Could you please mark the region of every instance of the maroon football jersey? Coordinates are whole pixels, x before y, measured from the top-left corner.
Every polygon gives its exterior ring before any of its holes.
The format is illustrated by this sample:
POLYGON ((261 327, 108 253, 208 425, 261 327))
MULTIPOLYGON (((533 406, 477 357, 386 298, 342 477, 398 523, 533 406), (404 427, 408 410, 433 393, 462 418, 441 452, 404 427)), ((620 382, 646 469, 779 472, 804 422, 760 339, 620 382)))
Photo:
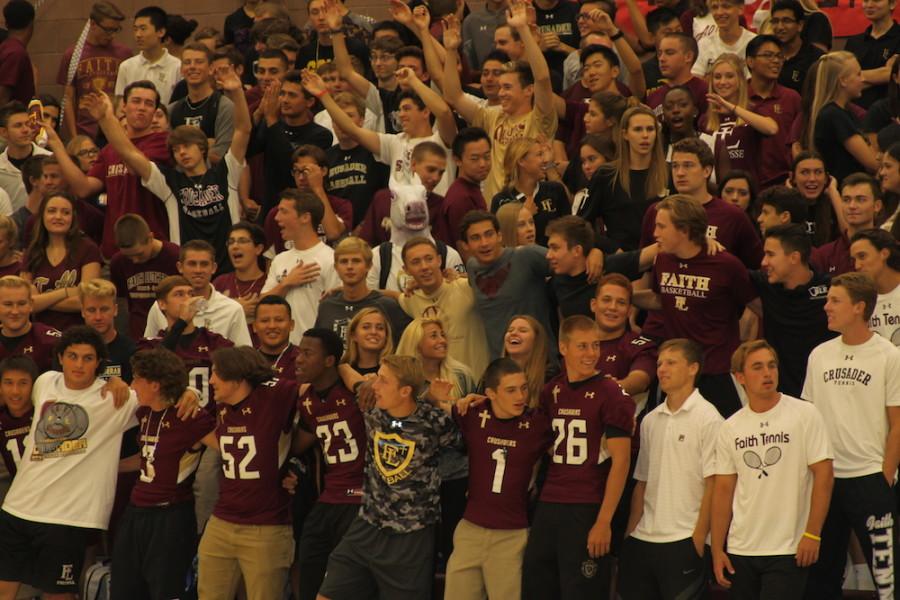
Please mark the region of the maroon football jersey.
POLYGON ((601 354, 596 366, 598 371, 615 379, 624 379, 631 371, 638 370, 646 372, 652 379, 656 373, 657 348, 654 341, 627 330, 620 338, 601 341, 601 354))
POLYGON ((273 370, 280 379, 296 380, 296 359, 299 352, 299 347, 289 343, 287 347, 279 355, 271 355, 264 353, 258 346, 257 348, 272 365, 273 370))
POLYGON ((215 289, 227 297, 236 299, 245 296, 255 294, 259 295, 265 282, 267 277, 265 273, 255 280, 247 281, 238 280, 235 273, 231 272, 219 276, 215 278, 212 283, 215 289))
POLYGON ((193 450, 203 437, 215 429, 216 425, 215 419, 209 412, 201 411, 193 418, 182 422, 174 407, 156 413, 148 407, 141 406, 136 413, 140 429, 139 443, 141 458, 140 475, 131 492, 131 503, 140 507, 168 505, 191 501, 193 497, 192 484, 194 475, 200 460, 201 448, 193 450))
POLYGON ((629 432, 633 432, 635 421, 635 404, 616 382, 600 374, 578 382, 569 382, 564 375, 558 376, 545 385, 540 398, 541 407, 550 418, 554 436, 552 459, 540 497, 541 501, 561 503, 585 503, 598 504, 602 502, 609 465, 604 463, 610 457, 602 447, 602 439, 608 426, 629 432))
POLYGON ((54 359, 54 349, 61 336, 59 331, 41 323, 33 323, 28 333, 17 338, 8 338, 0 337, 0 360, 12 355, 24 355, 34 360, 40 372, 51 370, 54 359))
POLYGON ((25 447, 25 440, 29 433, 34 412, 33 408, 21 417, 16 417, 11 414, 6 407, 0 407, 0 453, 7 470, 13 478, 16 474, 18 465, 24 453, 25 447))
MULTIPOLYGON (((54 266, 45 260, 35 270, 31 275, 32 282, 39 294, 66 287, 76 287, 81 281, 81 271, 83 266, 92 263, 102 264, 102 259, 98 247, 90 240, 83 238, 80 247, 71 254, 67 254, 61 262, 54 266)), ((33 315, 33 319, 61 331, 75 325, 84 324, 80 312, 66 312, 49 309, 33 315)), ((29 271, 27 260, 23 258, 21 267, 23 271, 29 271)))
POLYGON ((128 303, 130 338, 137 340, 143 338, 149 312, 156 299, 156 289, 160 281, 168 276, 178 274, 177 265, 179 257, 179 246, 170 242, 163 242, 163 247, 157 255, 144 263, 137 264, 118 252, 110 261, 110 279, 116 285, 118 297, 127 299, 128 303))
POLYGON ((685 338, 694 340, 704 348, 705 358, 703 374, 721 374, 729 372, 731 356, 740 343, 739 320, 746 304, 757 296, 743 264, 730 253, 722 252, 714 256, 708 255, 704 249, 696 256, 689 259, 681 259, 672 254, 660 253, 656 259, 653 272, 653 290, 659 294, 662 305, 661 315, 666 339, 685 338))
POLYGON ((367 440, 364 421, 353 393, 339 381, 321 398, 310 385, 299 401, 298 408, 301 425, 317 437, 325 460, 324 490, 318 501, 330 504, 361 504, 367 440))
POLYGON ((453 416, 468 448, 469 475, 468 480, 468 496, 464 518, 479 526, 490 529, 522 529, 528 527, 527 503, 528 487, 533 475, 536 462, 552 443, 550 420, 541 410, 528 410, 521 416, 509 419, 501 419, 492 412, 490 401, 479 407, 470 409, 463 417, 453 408, 453 416))
MULTIPOLYGON (((206 408, 211 414, 215 413, 214 390, 208 385, 212 366, 211 355, 216 349, 234 346, 233 342, 205 328, 198 327, 190 334, 182 334, 173 350, 183 361, 188 371, 189 379, 189 385, 201 392, 200 406, 206 408)), ((137 342, 138 349, 154 348, 160 345, 166 334, 166 330, 161 330, 155 338, 144 338, 137 342)))
POLYGON ((213 514, 226 522, 253 525, 277 525, 291 523, 290 496, 282 485, 282 470, 289 454, 297 404, 297 383, 285 380, 272 379, 255 387, 248 397, 236 405, 218 404, 218 421, 216 432, 223 461, 219 495, 213 514))

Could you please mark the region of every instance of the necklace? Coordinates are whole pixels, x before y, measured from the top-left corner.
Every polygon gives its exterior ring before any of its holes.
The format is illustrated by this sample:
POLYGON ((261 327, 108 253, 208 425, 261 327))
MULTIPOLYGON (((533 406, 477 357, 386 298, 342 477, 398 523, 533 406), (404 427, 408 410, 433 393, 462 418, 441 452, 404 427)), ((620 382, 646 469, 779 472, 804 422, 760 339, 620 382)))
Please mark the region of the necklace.
POLYGON ((213 97, 214 93, 212 93, 200 102, 196 104, 192 103, 189 97, 185 97, 186 105, 192 110, 197 110, 201 108, 213 97))
POLYGON ((264 273, 258 277, 250 281, 249 285, 245 289, 241 290, 240 281, 235 273, 234 283, 235 289, 237 293, 237 297, 241 298, 249 294, 250 292, 257 284, 266 274, 264 273))
POLYGON ((141 437, 145 442, 142 448, 142 455, 147 464, 148 475, 152 481, 153 464, 155 457, 155 452, 159 442, 159 437, 162 425, 168 410, 168 406, 164 411, 158 423, 156 434, 152 446, 149 442, 149 435, 152 412, 148 415, 145 427, 141 437))
POLYGON ((273 370, 281 374, 281 369, 278 368, 279 363, 282 358, 287 350, 291 347, 290 341, 279 354, 273 363, 273 370))

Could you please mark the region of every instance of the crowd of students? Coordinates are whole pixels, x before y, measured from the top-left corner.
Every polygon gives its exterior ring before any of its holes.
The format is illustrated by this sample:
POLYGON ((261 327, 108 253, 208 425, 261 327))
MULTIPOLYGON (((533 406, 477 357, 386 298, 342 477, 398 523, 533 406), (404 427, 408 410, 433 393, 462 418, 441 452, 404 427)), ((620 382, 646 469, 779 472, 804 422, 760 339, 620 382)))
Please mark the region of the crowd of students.
POLYGON ((43 93, 28 53, 37 15, 28 0, 8 0, 0 39, 0 362, 0 453, 11 481, 0 511, 0 600, 41 592, 45 598, 75 599, 85 567, 99 554, 109 554, 112 599, 431 599, 437 579, 446 599, 706 598, 716 584, 738 599, 840 599, 843 588, 872 589, 883 599, 900 597, 895 579, 900 445, 900 114, 900 33, 891 0, 866 0, 860 8, 871 26, 851 39, 833 39, 829 20, 811 0, 779 0, 749 16, 737 0, 624 2, 629 30, 611 0, 489 0, 483 5, 389 1, 389 19, 377 22, 335 0, 307 0, 302 24, 281 3, 247 0, 216 31, 149 5, 128 16, 109 0, 94 3, 82 38, 64 53, 57 75, 64 100, 43 93), (136 53, 116 40, 131 23, 136 53))

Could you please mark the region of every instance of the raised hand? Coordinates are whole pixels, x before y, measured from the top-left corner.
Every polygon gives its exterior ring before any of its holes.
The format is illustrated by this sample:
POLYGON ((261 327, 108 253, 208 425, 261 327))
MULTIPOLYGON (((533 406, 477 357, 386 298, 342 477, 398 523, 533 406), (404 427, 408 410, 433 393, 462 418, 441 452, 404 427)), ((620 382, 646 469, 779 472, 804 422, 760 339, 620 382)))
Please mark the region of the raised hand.
POLYGON ((425 32, 429 30, 431 20, 431 16, 426 5, 419 5, 412 11, 414 26, 420 31, 425 32))
POLYGON ((617 29, 609 14, 600 9, 595 9, 590 12, 591 21, 597 30, 608 35, 613 35, 617 29))
POLYGON ((399 85, 405 89, 411 87, 413 83, 417 78, 415 74, 409 67, 404 67, 397 70, 395 74, 399 85))
POLYGON ((507 25, 514 29, 528 26, 528 4, 525 2, 517 1, 512 3, 507 11, 507 25))
POLYGON ((308 92, 314 96, 318 96, 327 92, 327 87, 323 79, 316 73, 305 68, 301 73, 301 81, 303 86, 308 92))
POLYGON ((413 13, 407 4, 401 0, 391 0, 390 3, 389 9, 392 19, 411 29, 414 28, 415 21, 413 13))
POLYGON ((229 64, 216 67, 215 74, 215 79, 218 87, 225 91, 237 91, 242 90, 242 82, 235 72, 233 66, 229 64))
POLYGON ((443 43, 446 50, 454 52, 458 50, 461 45, 460 23, 458 18, 454 15, 449 15, 443 18, 444 27, 443 38, 443 43))
POLYGON ((260 107, 267 121, 277 121, 280 115, 279 98, 281 87, 281 82, 277 80, 273 80, 264 92, 263 97, 260 103, 260 107))
POLYGON ((331 30, 337 30, 343 28, 343 16, 339 4, 333 0, 327 0, 324 4, 325 16, 326 22, 331 30))
POLYGON ((112 104, 106 94, 100 93, 90 93, 84 97, 81 104, 88 109, 89 113, 94 120, 99 121, 103 119, 108 114, 112 114, 112 104))
POLYGON ((716 111, 722 114, 733 114, 737 106, 724 99, 721 95, 712 92, 707 94, 707 101, 716 111))

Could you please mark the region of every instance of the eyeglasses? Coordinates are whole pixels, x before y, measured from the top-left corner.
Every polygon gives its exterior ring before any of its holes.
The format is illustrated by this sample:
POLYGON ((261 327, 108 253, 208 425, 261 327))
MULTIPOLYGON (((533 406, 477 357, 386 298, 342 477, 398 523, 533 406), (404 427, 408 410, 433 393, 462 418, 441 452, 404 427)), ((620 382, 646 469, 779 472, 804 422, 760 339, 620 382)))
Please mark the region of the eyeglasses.
POLYGON ((586 13, 578 13, 575 19, 579 21, 584 20, 589 20, 591 17, 590 13, 584 12, 586 13))
POLYGON ((243 245, 252 244, 253 240, 246 238, 230 238, 226 241, 226 245, 228 246, 239 245, 237 244, 243 245))
POLYGON ((773 26, 784 25, 788 25, 795 24, 799 22, 797 19, 785 17, 786 18, 771 18, 769 22, 773 26))
POLYGON ((114 27, 105 27, 97 21, 92 21, 96 26, 108 34, 113 35, 118 33, 122 31, 122 26, 118 25, 114 27))
POLYGON ((99 155, 100 151, 97 147, 88 149, 81 150, 76 153, 76 156, 81 157, 86 157, 95 156, 99 155))
POLYGON ((771 60, 781 62, 785 60, 785 56, 781 53, 771 52, 761 52, 756 54, 754 58, 761 58, 767 60, 771 60))

